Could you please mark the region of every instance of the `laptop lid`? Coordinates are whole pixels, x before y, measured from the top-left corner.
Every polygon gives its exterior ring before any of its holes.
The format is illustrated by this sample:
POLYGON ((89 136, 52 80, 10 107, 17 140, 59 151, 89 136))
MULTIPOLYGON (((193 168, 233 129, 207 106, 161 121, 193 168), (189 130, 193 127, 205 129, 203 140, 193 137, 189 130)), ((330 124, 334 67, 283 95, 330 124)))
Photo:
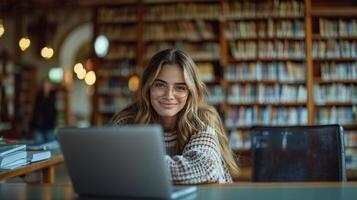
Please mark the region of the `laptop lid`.
MULTIPOLYGON (((164 150, 162 128, 157 125, 142 126, 136 125, 134 126, 129 126, 105 128, 74 128, 59 129, 58 136, 65 161, 75 192, 81 195, 90 195, 111 196, 134 197, 167 198, 174 197, 170 180, 170 175, 165 163, 164 156, 164 150)), ((193 190, 193 188, 187 190, 193 190)))

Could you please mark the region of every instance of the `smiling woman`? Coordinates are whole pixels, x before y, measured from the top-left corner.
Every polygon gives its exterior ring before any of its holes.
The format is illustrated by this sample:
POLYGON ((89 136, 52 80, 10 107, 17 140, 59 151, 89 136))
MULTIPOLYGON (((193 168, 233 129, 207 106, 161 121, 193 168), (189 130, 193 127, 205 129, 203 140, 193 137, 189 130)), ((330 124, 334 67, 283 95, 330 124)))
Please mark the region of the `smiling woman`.
POLYGON ((239 174, 239 170, 228 144, 227 138, 219 115, 213 107, 207 104, 205 97, 207 92, 205 84, 199 79, 196 65, 188 54, 182 51, 175 49, 168 49, 157 53, 153 56, 144 72, 140 82, 138 101, 119 112, 112 120, 114 125, 139 124, 150 124, 154 123, 159 124, 164 128, 164 135, 167 154, 165 158, 174 184, 222 183, 228 183, 239 174))
POLYGON ((189 92, 184 79, 183 74, 182 68, 175 64, 165 64, 162 68, 158 76, 155 80, 150 89, 150 100, 152 105, 154 109, 158 115, 158 122, 167 130, 175 128, 177 113, 182 110, 186 103, 188 96, 189 92))

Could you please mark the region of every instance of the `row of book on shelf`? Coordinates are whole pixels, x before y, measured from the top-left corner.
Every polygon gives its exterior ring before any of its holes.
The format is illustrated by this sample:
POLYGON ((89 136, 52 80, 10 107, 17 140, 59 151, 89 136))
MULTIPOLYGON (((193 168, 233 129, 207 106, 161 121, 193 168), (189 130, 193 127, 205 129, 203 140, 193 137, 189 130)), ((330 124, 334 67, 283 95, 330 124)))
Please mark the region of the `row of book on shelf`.
POLYGON ((122 22, 135 21, 137 18, 137 11, 135 6, 120 6, 122 7, 110 8, 106 7, 102 7, 98 9, 97 21, 98 23, 115 22, 122 22))
POLYGON ((6 143, 2 142, 1 144, 0 142, 0 171, 6 170, 10 170, 26 165, 30 163, 37 162, 42 160, 49 159, 51 156, 51 152, 48 150, 38 150, 40 151, 31 150, 31 148, 25 144, 18 144, 6 143))
POLYGON ((237 103, 283 103, 292 102, 294 103, 299 102, 304 103, 307 99, 306 87, 303 85, 284 85, 276 84, 272 85, 258 84, 250 84, 246 85, 234 84, 230 86, 227 95, 227 102, 232 104, 237 103))
POLYGON ((149 21, 152 20, 171 20, 182 19, 203 18, 208 19, 213 18, 217 18, 221 15, 220 8, 220 4, 209 4, 207 3, 203 4, 181 3, 176 5, 174 4, 161 5, 149 6, 145 7, 145 14, 144 19, 149 21))
POLYGON ((324 80, 357 80, 357 62, 338 63, 332 62, 325 62, 321 64, 321 79, 324 80))
MULTIPOLYGON (((256 21, 246 22, 236 22, 232 21, 228 22, 224 36, 228 39, 243 38, 257 38, 258 35, 261 38, 269 38, 273 37, 280 38, 299 38, 303 39, 305 35, 304 28, 304 24, 302 20, 294 19, 296 20, 285 20, 275 21, 268 18, 267 22, 263 21, 255 22, 256 21)), ((213 23, 201 20, 196 20, 194 21, 180 21, 173 23, 172 22, 163 24, 154 23, 145 25, 144 34, 144 40, 151 40, 180 39, 194 40, 207 39, 214 39, 218 37, 214 30, 216 29, 213 23)), ((104 24, 106 23, 100 25, 99 32, 106 35, 111 40, 115 40, 134 41, 137 36, 137 25, 133 24, 104 24)))
POLYGON ((316 124, 333 124, 333 123, 350 125, 355 124, 357 123, 357 106, 355 105, 353 106, 342 106, 336 107, 338 106, 328 107, 324 107, 318 108, 315 112, 315 120, 316 124))
POLYGON ((133 74, 134 73, 135 65, 127 60, 125 60, 120 62, 106 63, 101 63, 101 64, 96 73, 98 77, 127 77, 133 74))
POLYGON ((135 59, 136 51, 135 45, 133 44, 129 45, 111 45, 108 53, 105 58, 108 59, 135 59))
POLYGON ((223 92, 222 87, 219 85, 213 84, 215 85, 209 85, 207 88, 208 92, 207 99, 208 102, 213 105, 217 104, 224 103, 226 98, 225 97, 225 92, 223 92))
POLYGON ((346 131, 345 129, 344 133, 345 139, 345 146, 348 147, 357 147, 357 131, 346 131))
MULTIPOLYGON (((256 106, 248 105, 246 106, 234 106, 228 109, 225 113, 224 119, 226 127, 244 127, 261 124, 264 125, 303 125, 307 124, 307 111, 306 107, 302 106, 298 107, 288 107, 256 106)), ((316 124, 338 124, 351 125, 357 123, 356 106, 346 106, 338 107, 335 106, 331 107, 318 107, 315 111, 314 115, 314 119, 316 124)))
POLYGON ((227 27, 224 33, 226 39, 242 39, 246 38, 251 39, 257 38, 255 39, 274 38, 292 38, 296 39, 301 38, 302 40, 305 36, 304 22, 298 19, 292 20, 283 20, 275 21, 271 18, 264 21, 230 21, 227 23, 227 27))
POLYGON ((206 22, 202 20, 197 20, 193 22, 189 21, 182 21, 174 23, 170 22, 165 24, 152 24, 145 26, 144 33, 144 41, 149 40, 186 40, 199 41, 203 39, 207 40, 211 39, 212 40, 217 39, 218 41, 217 35, 214 31, 215 29, 212 23, 206 22))
POLYGON ((168 43, 170 42, 165 42, 158 44, 149 44, 145 45, 145 53, 144 58, 146 59, 150 59, 154 54, 160 50, 162 50, 168 48, 174 48, 183 49, 190 54, 193 60, 198 61, 207 60, 212 61, 219 60, 220 47, 218 43, 212 42, 206 42, 203 44, 197 44, 184 41, 175 41, 175 42, 168 43))
MULTIPOLYGON (((226 31, 224 36, 228 39, 241 38, 269 38, 273 37, 282 38, 304 38, 305 34, 303 21, 299 20, 282 20, 275 23, 272 19, 268 19, 267 22, 263 21, 255 22, 256 21, 248 22, 236 22, 232 21, 228 22, 226 31)), ((214 28, 214 23, 202 20, 196 20, 194 21, 182 21, 160 24, 154 23, 145 25, 144 35, 144 39, 163 39, 167 38, 197 39, 210 39, 215 37, 214 28)), ((133 35, 124 35, 124 33, 134 33, 137 28, 136 25, 109 25, 105 24, 100 26, 100 32, 104 33, 109 36, 107 38, 116 39, 110 36, 119 36, 118 34, 122 33, 121 37, 128 40, 133 38, 136 34, 133 35), (132 38, 127 38, 129 36, 132 38)))
MULTIPOLYGON (((151 4, 145 5, 145 12, 144 19, 149 21, 152 20, 167 20, 180 19, 203 18, 217 18, 221 16, 224 16, 228 18, 261 17, 273 16, 274 17, 299 17, 304 16, 304 3, 300 1, 279 1, 275 0, 262 3, 258 3, 249 1, 234 1, 224 4, 224 13, 221 12, 221 6, 218 1, 204 4, 192 2, 179 3, 175 4, 151 4)), ((124 6, 113 8, 103 7, 98 10, 98 22, 103 23, 108 22, 134 21, 137 16, 137 6, 133 5, 128 6, 124 6)), ((160 1, 146 0, 144 3, 162 2, 160 1)))
POLYGON ((224 79, 229 81, 240 80, 255 80, 259 81, 264 80, 274 80, 284 82, 292 82, 305 81, 306 73, 306 68, 305 63, 293 62, 287 61, 289 62, 271 62, 267 63, 257 62, 244 62, 236 64, 230 64, 224 68, 224 79))
MULTIPOLYGON (((209 85, 208 88, 209 94, 208 98, 212 99, 212 102, 221 103, 226 102, 232 104, 277 103, 305 103, 307 99, 307 92, 304 85, 285 85, 277 84, 273 85, 255 84, 232 84, 228 89, 227 94, 220 85, 209 85)), ((314 85, 314 102, 318 105, 341 103, 356 104, 357 102, 357 85, 353 84, 346 85, 337 83, 339 84, 319 85, 314 85)))
POLYGON ((104 113, 112 114, 118 112, 127 106, 132 102, 132 98, 129 96, 117 96, 115 97, 103 97, 99 98, 99 112, 104 113))
POLYGON ((338 40, 326 40, 328 41, 322 40, 318 40, 320 41, 314 41, 312 47, 312 54, 314 58, 356 58, 357 54, 357 48, 356 41, 338 40))
POLYGON ((247 127, 255 125, 303 125, 307 124, 307 109, 304 107, 283 107, 273 108, 269 106, 260 107, 254 106, 256 107, 248 106, 249 107, 242 106, 231 108, 225 113, 224 120, 225 126, 229 128, 242 127, 247 127))
POLYGON ((320 18, 319 21, 319 32, 320 36, 325 37, 350 37, 357 36, 357 21, 356 19, 346 20, 340 19, 336 20, 334 19, 330 19, 320 18))
POLYGON ((102 79, 98 81, 98 83, 97 90, 99 95, 105 95, 109 94, 110 95, 117 96, 130 97, 131 93, 128 87, 128 83, 127 80, 129 79, 125 79, 125 81, 121 81, 118 77, 110 77, 107 79, 102 79))
POLYGON ((274 41, 233 41, 229 42, 229 48, 233 58, 238 59, 255 59, 262 58, 271 59, 275 58, 284 59, 305 59, 305 45, 304 41, 277 40, 274 41))
POLYGON ((99 28, 99 33, 104 35, 111 41, 119 40, 120 41, 130 41, 135 42, 137 39, 137 30, 138 30, 136 25, 114 25, 116 26, 110 25, 101 25, 99 28))
MULTIPOLYGON (((229 137, 230 147, 233 149, 250 149, 251 147, 251 137, 249 129, 248 130, 238 129, 233 129, 228 132, 228 139, 229 137)), ((357 132, 355 131, 350 131, 344 130, 344 144, 346 148, 353 147, 351 148, 357 147, 357 132)))
MULTIPOLYGON (((180 49, 184 49, 190 54, 193 59, 198 61, 201 60, 219 60, 219 54, 220 48, 218 43, 209 42, 202 44, 196 44, 183 41, 176 41, 178 42, 170 43, 166 42, 161 44, 146 45, 144 58, 147 59, 151 58, 152 55, 160 50, 174 47, 180 49)), ((111 45, 108 53, 105 58, 110 60, 111 59, 135 59, 136 53, 136 46, 133 44, 129 44, 125 45, 111 45)))
POLYGON ((334 103, 338 102, 339 103, 350 103, 357 104, 357 84, 349 83, 351 84, 333 83, 331 84, 322 85, 316 84, 314 86, 314 97, 315 103, 319 104, 334 103))
POLYGON ((222 15, 228 18, 260 17, 274 16, 275 17, 300 17, 304 15, 304 6, 303 2, 292 0, 294 1, 274 1, 259 3, 248 1, 234 1, 224 4, 223 13, 221 12, 221 8, 219 3, 204 4, 186 3, 172 4, 158 5, 154 5, 146 6, 145 9, 146 12, 145 17, 149 20, 156 20, 184 18, 195 18, 199 17, 206 18, 216 18, 222 15))
POLYGON ((291 0, 293 1, 282 1, 277 0, 273 1, 260 2, 250 1, 232 1, 224 5, 224 10, 228 13, 224 14, 229 17, 235 18, 268 17, 300 17, 304 16, 305 7, 303 1, 291 0))

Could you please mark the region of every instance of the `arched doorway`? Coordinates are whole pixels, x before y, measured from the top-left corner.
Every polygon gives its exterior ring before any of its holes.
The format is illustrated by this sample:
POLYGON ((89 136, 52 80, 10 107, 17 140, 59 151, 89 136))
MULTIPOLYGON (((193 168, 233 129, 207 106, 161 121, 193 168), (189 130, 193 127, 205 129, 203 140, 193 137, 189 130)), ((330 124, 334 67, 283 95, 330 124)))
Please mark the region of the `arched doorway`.
POLYGON ((71 31, 63 41, 60 49, 59 56, 59 66, 63 69, 64 73, 64 82, 66 87, 68 91, 69 121, 69 126, 81 127, 85 127, 90 125, 90 117, 92 109, 91 102, 91 91, 93 86, 87 86, 84 81, 80 80, 73 76, 73 67, 78 61, 78 57, 83 57, 80 55, 89 54, 88 50, 93 36, 92 37, 93 28, 91 23, 87 22, 78 26, 71 31))

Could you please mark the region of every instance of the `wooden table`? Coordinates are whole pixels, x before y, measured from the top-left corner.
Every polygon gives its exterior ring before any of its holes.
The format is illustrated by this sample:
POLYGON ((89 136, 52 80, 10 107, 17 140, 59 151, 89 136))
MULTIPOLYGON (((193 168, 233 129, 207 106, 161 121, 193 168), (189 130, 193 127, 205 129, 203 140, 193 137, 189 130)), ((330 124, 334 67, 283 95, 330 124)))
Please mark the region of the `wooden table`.
MULTIPOLYGON (((198 186, 198 191, 180 199, 201 200, 238 200, 236 199, 253 200, 261 199, 268 200, 349 200, 353 200, 357 198, 357 182, 347 182, 343 183, 333 182, 296 183, 253 183, 239 183, 219 185, 215 184, 198 186)), ((92 199, 104 199, 106 198, 84 197, 78 197, 70 184, 64 185, 42 185, 26 184, 4 183, 0 185, 0 199, 39 199, 92 199)), ((114 198, 118 200, 123 198, 114 198)))
POLYGON ((18 168, 13 170, 5 171, 0 172, 0 180, 3 180, 19 176, 23 176, 32 172, 38 171, 41 170, 43 174, 42 179, 42 183, 51 184, 53 184, 55 179, 55 166, 59 164, 64 163, 64 159, 62 155, 55 155, 50 158, 50 159, 29 164, 18 168))

